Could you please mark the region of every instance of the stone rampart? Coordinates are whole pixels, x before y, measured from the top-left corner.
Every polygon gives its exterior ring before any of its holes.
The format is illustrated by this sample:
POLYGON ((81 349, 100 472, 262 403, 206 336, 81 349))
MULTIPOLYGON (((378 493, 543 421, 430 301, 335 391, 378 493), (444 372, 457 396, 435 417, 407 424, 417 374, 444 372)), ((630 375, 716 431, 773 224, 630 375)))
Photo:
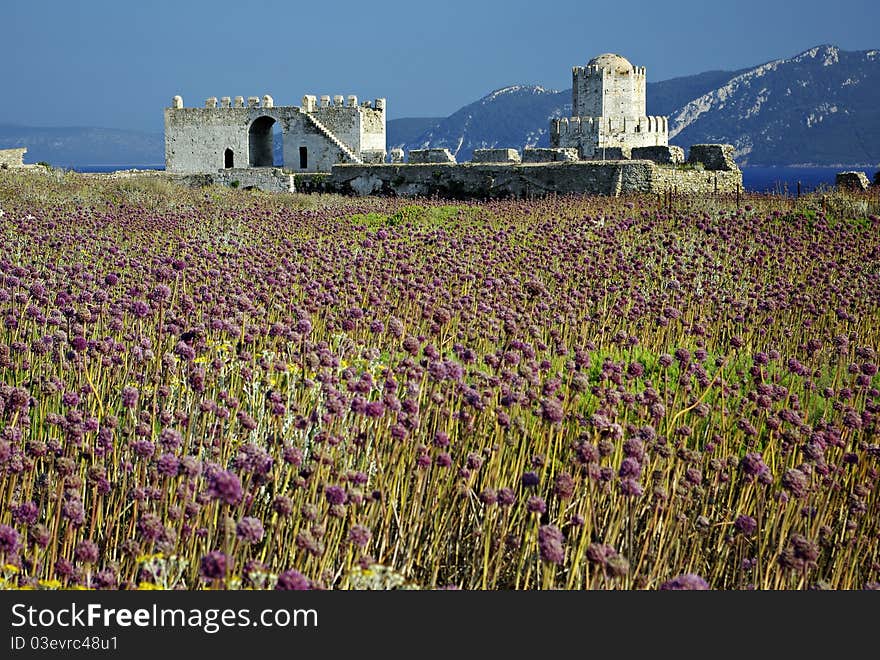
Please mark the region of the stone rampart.
POLYGON ((417 149, 408 151, 408 161, 412 164, 440 164, 455 163, 456 160, 452 153, 446 148, 432 148, 428 149, 417 149))
POLYGON ((521 157, 518 150, 510 148, 484 148, 473 150, 472 163, 517 163, 521 162, 521 157))
POLYGON ((732 145, 728 144, 699 144, 690 146, 688 161, 689 164, 701 164, 708 170, 713 170, 734 171, 739 169, 734 160, 734 149, 732 145))
POLYGON ((0 149, 0 168, 16 168, 23 167, 23 162, 24 156, 27 151, 27 148, 13 148, 11 149, 0 149))
POLYGON ((532 148, 528 147, 523 149, 522 158, 522 163, 540 163, 563 162, 572 162, 578 160, 578 152, 576 148, 532 148))

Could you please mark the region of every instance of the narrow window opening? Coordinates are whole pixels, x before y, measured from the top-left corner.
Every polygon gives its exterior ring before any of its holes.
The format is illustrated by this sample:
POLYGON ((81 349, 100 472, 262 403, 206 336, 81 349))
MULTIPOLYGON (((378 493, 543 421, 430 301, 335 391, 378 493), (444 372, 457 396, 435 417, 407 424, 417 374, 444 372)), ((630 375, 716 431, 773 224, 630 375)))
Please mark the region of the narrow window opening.
POLYGON ((227 170, 234 167, 234 154, 232 149, 227 148, 224 153, 224 166, 227 170))
POLYGON ((299 151, 300 169, 307 169, 308 165, 308 157, 307 148, 303 146, 299 147, 299 151))

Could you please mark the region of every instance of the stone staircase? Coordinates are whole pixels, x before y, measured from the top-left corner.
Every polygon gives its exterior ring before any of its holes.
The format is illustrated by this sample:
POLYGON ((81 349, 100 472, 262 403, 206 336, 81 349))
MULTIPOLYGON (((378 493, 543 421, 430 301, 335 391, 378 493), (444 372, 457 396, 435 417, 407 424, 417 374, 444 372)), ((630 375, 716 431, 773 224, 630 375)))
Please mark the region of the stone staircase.
POLYGON ((363 164, 363 160, 358 156, 346 145, 337 138, 331 131, 312 115, 307 112, 302 112, 308 119, 318 130, 345 154, 351 163, 359 164, 363 164))

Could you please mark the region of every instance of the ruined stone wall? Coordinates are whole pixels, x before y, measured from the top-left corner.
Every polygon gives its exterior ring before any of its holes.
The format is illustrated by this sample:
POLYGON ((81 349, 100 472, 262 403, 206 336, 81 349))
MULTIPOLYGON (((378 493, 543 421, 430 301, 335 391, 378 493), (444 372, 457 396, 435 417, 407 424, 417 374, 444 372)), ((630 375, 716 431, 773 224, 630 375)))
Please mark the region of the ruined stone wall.
POLYGON ((717 193, 729 193, 736 192, 737 188, 742 189, 742 173, 739 169, 733 170, 710 170, 692 166, 657 165, 652 169, 651 186, 653 191, 659 193, 672 192, 683 195, 709 195, 717 193))
POLYGON ((680 195, 707 195, 717 193, 731 193, 742 187, 742 173, 738 170, 708 170, 690 165, 659 165, 647 160, 622 160, 613 162, 582 161, 543 163, 468 163, 398 164, 371 166, 345 164, 334 167, 330 176, 317 181, 306 181, 306 191, 322 191, 356 195, 431 196, 481 199, 503 197, 527 197, 554 194, 583 194, 610 195, 674 193, 680 195))
POLYGON ((166 171, 184 173, 212 172, 225 167, 225 149, 232 149, 234 166, 246 166, 249 160, 248 127, 251 121, 259 116, 247 108, 224 108, 219 110, 214 108, 166 108, 165 113, 165 157, 166 171))
POLYGON ((331 105, 326 107, 318 107, 311 114, 354 152, 358 153, 361 148, 361 109, 357 106, 341 106, 331 105))
POLYGON ((472 162, 477 163, 514 163, 521 162, 521 155, 516 149, 508 148, 484 148, 480 149, 474 149, 472 157, 472 162))
POLYGON ((291 118, 282 139, 283 147, 283 160, 284 168, 296 172, 329 172, 333 165, 348 162, 348 156, 334 143, 312 122, 303 113, 291 118), (301 153, 301 148, 305 148, 306 166, 302 168, 301 153))
POLYGON ((380 162, 384 162, 386 154, 386 102, 384 98, 374 100, 372 104, 362 104, 361 145, 362 156, 366 163, 371 157, 380 162))
POLYGON ((5 168, 15 168, 22 167, 24 156, 27 151, 27 148, 13 148, 11 149, 0 149, 0 167, 5 168))
POLYGON ((618 163, 568 162, 531 164, 420 164, 364 166, 360 165, 341 165, 334 168, 329 178, 322 182, 323 190, 345 194, 366 195, 376 194, 412 197, 436 195, 451 198, 470 198, 527 197, 554 194, 594 194, 613 195, 651 192, 653 164, 646 161, 622 161, 618 163))
POLYGON ((283 166, 291 170, 307 172, 329 172, 333 165, 343 162, 355 162, 359 156, 366 162, 382 162, 385 157, 385 109, 384 98, 358 105, 356 96, 349 96, 347 102, 339 95, 331 101, 325 95, 318 106, 314 97, 304 97, 304 108, 293 106, 275 106, 271 97, 264 96, 261 103, 260 97, 249 97, 247 104, 238 96, 234 102, 224 96, 219 105, 216 98, 208 99, 203 108, 184 108, 181 97, 175 97, 170 108, 165 109, 165 140, 166 168, 169 172, 188 173, 214 172, 228 167, 227 150, 231 151, 233 168, 283 166), (273 153, 273 119, 281 129, 283 162, 276 162, 273 153))
POLYGON ((602 158, 602 148, 620 148, 628 158, 633 148, 664 146, 668 144, 668 123, 666 117, 658 116, 618 117, 588 117, 584 116, 555 119, 551 121, 551 146, 577 148, 581 158, 602 158))
POLYGON ((572 114, 576 116, 599 117, 619 116, 640 117, 646 114, 646 69, 642 67, 633 67, 628 71, 618 71, 595 66, 573 67, 573 97, 572 114))

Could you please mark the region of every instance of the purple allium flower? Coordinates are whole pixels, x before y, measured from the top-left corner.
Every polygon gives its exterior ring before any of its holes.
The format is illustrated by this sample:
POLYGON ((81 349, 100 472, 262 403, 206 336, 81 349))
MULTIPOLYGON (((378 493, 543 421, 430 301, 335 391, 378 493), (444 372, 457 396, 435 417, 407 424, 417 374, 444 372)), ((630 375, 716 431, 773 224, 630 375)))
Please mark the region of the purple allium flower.
POLYGON ((563 536, 561 531, 554 525, 544 525, 539 528, 538 537, 539 548, 541 559, 546 562, 560 565, 564 563, 565 553, 563 546, 563 536))
POLYGON ((816 562, 819 554, 819 546, 800 534, 793 534, 789 537, 787 546, 783 549, 778 558, 779 564, 786 569, 802 572, 808 569, 816 566, 816 562))
POLYGON ((516 498, 514 491, 512 489, 504 487, 497 491, 497 501, 500 506, 510 506, 515 502, 516 498))
POLYGON ((764 474, 769 474, 769 469, 763 461, 762 455, 756 452, 752 452, 745 455, 740 462, 740 468, 747 478, 759 477, 764 474))
POLYGON ((48 545, 51 539, 51 535, 48 528, 44 525, 40 524, 36 524, 28 529, 28 541, 33 546, 44 548, 48 545))
POLYGON ((4 556, 10 558, 18 552, 20 545, 19 534, 13 527, 6 525, 0 525, 0 556, 4 556))
POLYGON ((241 502, 243 496, 241 483, 237 475, 229 471, 220 470, 212 475, 209 480, 208 494, 213 499, 220 499, 225 503, 231 505, 235 505, 241 502))
POLYGON ((144 318, 150 314, 151 310, 149 306, 145 301, 138 300, 131 304, 131 311, 134 316, 140 319, 144 318))
POLYGON ((292 569, 279 574, 275 588, 277 590, 310 590, 311 586, 310 581, 298 571, 292 569))
POLYGON ((345 490, 339 486, 336 485, 332 486, 325 487, 325 497, 330 505, 343 505, 347 500, 347 496, 345 490))
POLYGON ((531 487, 535 487, 540 483, 540 479, 537 473, 533 471, 528 471, 523 474, 521 478, 521 482, 522 486, 527 488, 531 487))
POLYGON ((253 417, 241 409, 237 414, 237 418, 242 427, 246 430, 249 431, 256 429, 257 424, 253 417))
POLYGON ((495 490, 491 488, 485 488, 479 495, 479 499, 484 505, 489 506, 497 502, 497 494, 495 490))
POLYGON ((75 392, 65 392, 62 397, 62 402, 65 406, 74 407, 78 406, 80 402, 80 396, 75 392))
POLYGON ((384 404, 380 401, 371 401, 366 404, 364 408, 364 413, 367 417, 376 418, 381 417, 384 413, 384 404))
POLYGON ((212 551, 201 557, 200 568, 200 575, 204 578, 210 580, 216 580, 225 578, 227 564, 227 559, 225 554, 219 551, 212 551))
POLYGON ((739 515, 733 524, 736 531, 748 537, 753 536, 757 531, 758 526, 756 520, 750 516, 746 515, 739 515))
POLYGON ((37 504, 31 501, 28 501, 12 508, 12 517, 15 522, 27 525, 31 525, 35 523, 39 516, 39 510, 37 504))
POLYGON ((533 496, 528 499, 527 504, 527 510, 532 513, 544 514, 546 511, 546 504, 543 498, 537 496, 533 496))
POLYGON ((159 516, 154 513, 148 512, 141 515, 137 524, 137 530, 143 539, 149 541, 155 541, 161 538, 166 531, 159 516))
POLYGON ((685 476, 685 480, 690 484, 695 486, 699 486, 702 482, 702 472, 698 468, 690 467, 686 471, 685 476))
POLYGON ((694 574, 684 574, 664 583, 660 586, 660 590, 711 590, 708 584, 701 576, 694 574))
POLYGON ((71 576, 74 572, 74 564, 69 560, 62 557, 57 560, 54 567, 54 571, 56 575, 63 578, 71 576))
POLYGON ((85 520, 85 513, 83 505, 81 501, 77 499, 66 501, 62 507, 62 516, 69 521, 75 526, 81 526, 85 520))
POLYGON ((564 416, 562 405, 556 398, 543 398, 541 401, 541 415, 546 422, 553 423, 557 423, 561 422, 564 416))
POLYGON ((371 537, 371 533, 369 529, 361 525, 353 525, 349 531, 348 539, 351 543, 363 549, 368 544, 371 537))
POLYGON ((627 477, 621 480, 619 487, 622 494, 629 497, 639 497, 643 492, 642 486, 636 479, 627 477))
POLYGON ((244 517, 236 524, 236 537, 241 541, 245 543, 254 544, 258 543, 263 539, 264 533, 264 529, 261 521, 254 517, 244 517))
POLYGON ((567 499, 571 498, 575 490, 575 482, 572 476, 567 473, 560 473, 555 477, 553 490, 557 497, 561 499, 567 499))
POLYGON ((800 498, 805 496, 809 489, 809 479, 801 470, 795 469, 787 469, 782 477, 782 486, 787 490, 795 497, 800 498))
POLYGON ((275 512, 282 516, 289 516, 293 510, 293 502, 288 496, 278 495, 273 500, 272 507, 275 512))
POLYGON ((479 470, 483 463, 483 459, 478 453, 472 452, 467 455, 466 461, 466 466, 468 470, 479 470))
POLYGON ((130 409, 136 407, 138 399, 138 390, 130 386, 126 386, 122 392, 122 398, 123 406, 130 409))
POLYGON ((628 457, 623 460, 619 469, 618 476, 622 478, 638 478, 641 474, 642 470, 642 466, 636 459, 628 457))
POLYGON ((75 551, 75 556, 76 560, 82 563, 89 564, 95 563, 99 557, 99 552, 97 544, 90 540, 84 540, 77 544, 75 551))
POLYGON ((171 477, 177 476, 179 467, 179 459, 173 454, 167 453, 160 456, 157 462, 157 469, 158 473, 164 476, 171 477))

